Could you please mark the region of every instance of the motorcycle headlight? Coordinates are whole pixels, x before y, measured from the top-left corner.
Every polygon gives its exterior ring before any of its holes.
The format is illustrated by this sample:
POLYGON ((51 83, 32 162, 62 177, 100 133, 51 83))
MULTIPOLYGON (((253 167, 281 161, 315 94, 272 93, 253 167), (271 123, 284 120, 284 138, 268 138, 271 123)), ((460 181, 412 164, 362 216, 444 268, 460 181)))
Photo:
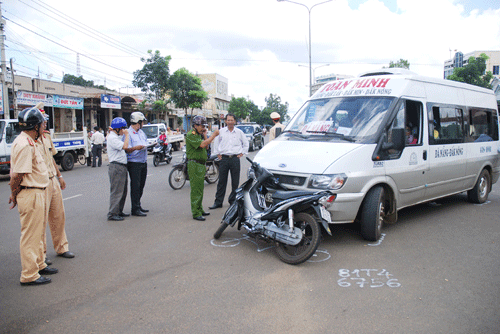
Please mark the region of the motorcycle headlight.
POLYGON ((341 173, 341 174, 326 175, 320 174, 322 175, 313 174, 310 179, 308 187, 311 188, 322 189, 337 190, 342 188, 348 178, 345 174, 341 173))

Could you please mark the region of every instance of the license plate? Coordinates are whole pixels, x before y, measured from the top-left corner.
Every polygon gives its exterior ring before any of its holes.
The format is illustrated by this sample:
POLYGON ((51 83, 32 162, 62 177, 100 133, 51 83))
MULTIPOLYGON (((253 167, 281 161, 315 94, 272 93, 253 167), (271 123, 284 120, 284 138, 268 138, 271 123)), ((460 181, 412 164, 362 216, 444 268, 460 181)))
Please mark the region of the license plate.
POLYGON ((329 223, 331 223, 331 217, 330 212, 328 212, 324 206, 320 206, 320 209, 321 217, 329 223))

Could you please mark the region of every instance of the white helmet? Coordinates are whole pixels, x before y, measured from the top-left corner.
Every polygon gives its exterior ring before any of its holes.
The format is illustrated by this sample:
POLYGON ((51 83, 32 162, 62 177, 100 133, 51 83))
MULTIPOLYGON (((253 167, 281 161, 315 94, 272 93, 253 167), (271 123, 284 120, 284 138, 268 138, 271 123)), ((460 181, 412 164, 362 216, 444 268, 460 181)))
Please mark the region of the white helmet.
POLYGON ((274 120, 276 119, 280 119, 280 114, 276 112, 272 112, 270 115, 270 118, 274 120))
POLYGON ((133 112, 131 115, 130 119, 130 123, 132 124, 136 124, 140 122, 141 121, 146 124, 147 120, 143 113, 141 112, 133 112))

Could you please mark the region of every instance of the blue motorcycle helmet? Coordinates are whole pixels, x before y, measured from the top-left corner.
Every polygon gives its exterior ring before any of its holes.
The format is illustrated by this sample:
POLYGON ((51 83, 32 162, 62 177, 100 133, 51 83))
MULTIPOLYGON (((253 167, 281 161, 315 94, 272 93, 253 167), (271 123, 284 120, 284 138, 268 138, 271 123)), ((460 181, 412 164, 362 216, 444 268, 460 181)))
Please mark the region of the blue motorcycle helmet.
POLYGON ((117 117, 112 120, 110 127, 115 130, 118 130, 122 128, 127 128, 127 123, 124 118, 120 117, 117 117))

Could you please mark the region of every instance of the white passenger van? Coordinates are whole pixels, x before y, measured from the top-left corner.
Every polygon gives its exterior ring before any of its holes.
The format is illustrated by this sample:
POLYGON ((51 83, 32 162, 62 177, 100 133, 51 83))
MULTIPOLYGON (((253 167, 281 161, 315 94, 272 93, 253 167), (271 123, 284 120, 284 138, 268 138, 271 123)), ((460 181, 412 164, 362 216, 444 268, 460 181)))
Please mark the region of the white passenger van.
POLYGON ((497 103, 492 90, 453 81, 423 77, 406 70, 383 69, 376 73, 366 73, 356 78, 328 83, 318 90, 291 119, 280 137, 272 141, 257 154, 254 160, 273 172, 280 181, 291 188, 302 190, 331 189, 339 195, 330 208, 333 223, 349 223, 359 219, 363 238, 373 241, 380 239, 382 224, 397 221, 397 211, 405 207, 466 191, 471 202, 482 203, 486 201, 492 185, 498 181, 500 169, 499 130, 497 103))

